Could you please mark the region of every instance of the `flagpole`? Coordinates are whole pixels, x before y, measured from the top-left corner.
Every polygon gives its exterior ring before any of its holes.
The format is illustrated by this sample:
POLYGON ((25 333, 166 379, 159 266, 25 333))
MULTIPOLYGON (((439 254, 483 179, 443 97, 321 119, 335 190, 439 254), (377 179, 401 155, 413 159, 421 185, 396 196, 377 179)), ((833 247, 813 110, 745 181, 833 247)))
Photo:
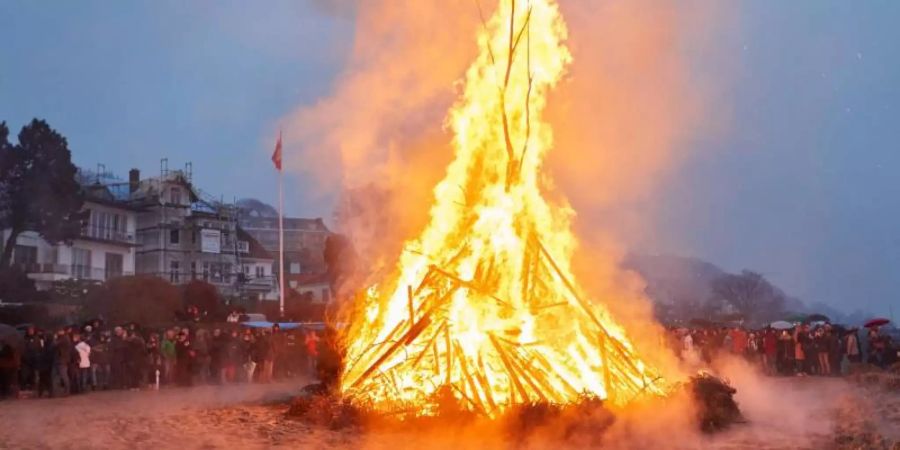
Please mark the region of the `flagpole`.
MULTIPOLYGON (((284 206, 283 191, 283 171, 280 166, 278 171, 279 189, 279 261, 279 279, 280 285, 279 290, 280 294, 279 303, 280 320, 284 316, 285 294, 285 282, 284 259, 284 247, 283 224, 283 210, 284 206)), ((281 131, 279 131, 279 145, 281 142, 281 131)))

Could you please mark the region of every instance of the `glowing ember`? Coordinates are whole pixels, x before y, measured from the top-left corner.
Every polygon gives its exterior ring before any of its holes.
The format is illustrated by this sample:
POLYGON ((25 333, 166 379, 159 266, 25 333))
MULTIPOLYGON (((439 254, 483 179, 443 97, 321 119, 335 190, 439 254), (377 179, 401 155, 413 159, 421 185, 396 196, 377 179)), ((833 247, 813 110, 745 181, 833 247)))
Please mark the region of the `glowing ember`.
POLYGON ((624 332, 602 306, 585 300, 570 271, 570 260, 576 241, 570 230, 570 209, 550 206, 541 195, 540 165, 552 142, 551 130, 541 119, 548 90, 558 81, 572 57, 563 44, 567 31, 554 0, 503 0, 478 36, 479 55, 467 72, 464 94, 448 115, 454 133, 455 158, 435 190, 430 222, 418 238, 408 241, 392 280, 368 289, 363 307, 346 328, 347 355, 341 389, 345 395, 383 411, 407 411, 417 414, 435 414, 438 396, 450 393, 466 408, 491 416, 512 405, 533 402, 571 403, 588 393, 621 405, 642 394, 662 394, 664 389, 657 375, 638 358, 624 332))

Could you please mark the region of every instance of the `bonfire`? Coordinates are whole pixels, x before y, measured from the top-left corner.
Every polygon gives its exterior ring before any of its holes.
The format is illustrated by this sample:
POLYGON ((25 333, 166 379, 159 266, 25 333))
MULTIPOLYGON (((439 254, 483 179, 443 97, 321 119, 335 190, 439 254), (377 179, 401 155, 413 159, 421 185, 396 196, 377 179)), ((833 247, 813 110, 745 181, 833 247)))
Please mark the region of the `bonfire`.
POLYGON ((407 242, 394 272, 367 289, 343 333, 346 352, 340 390, 344 397, 382 413, 436 415, 441 401, 449 396, 467 410, 493 418, 516 406, 540 403, 568 405, 590 397, 621 406, 640 397, 666 395, 667 382, 643 360, 621 326, 603 305, 588 298, 572 274, 571 259, 577 243, 571 229, 572 210, 564 204, 552 204, 543 195, 551 180, 541 171, 543 159, 552 146, 552 130, 542 118, 548 92, 560 80, 572 58, 564 44, 567 30, 555 0, 503 0, 491 17, 481 16, 482 26, 477 37, 479 54, 466 72, 463 93, 448 113, 447 124, 452 131, 455 156, 442 181, 435 188, 430 220, 419 236, 407 242))

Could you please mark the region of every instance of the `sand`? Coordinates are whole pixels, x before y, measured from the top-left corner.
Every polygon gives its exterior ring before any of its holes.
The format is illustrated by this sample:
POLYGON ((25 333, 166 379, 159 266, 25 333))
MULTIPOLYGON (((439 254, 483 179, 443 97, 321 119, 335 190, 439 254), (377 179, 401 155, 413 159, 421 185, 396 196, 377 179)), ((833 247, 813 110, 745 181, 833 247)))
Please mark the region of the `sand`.
POLYGON ((286 417, 287 406, 304 381, 266 385, 211 386, 135 392, 117 391, 55 399, 30 399, 0 402, 0 448, 21 449, 39 448, 66 449, 143 449, 370 448, 374 449, 431 448, 585 448, 594 444, 606 448, 823 449, 900 448, 900 392, 887 383, 863 383, 849 379, 749 377, 733 381, 739 390, 737 398, 749 422, 713 436, 703 435, 683 425, 683 411, 659 409, 637 412, 619 418, 608 434, 598 441, 588 429, 562 440, 548 442, 544 438, 512 440, 500 433, 444 427, 428 429, 395 430, 331 429, 286 417))

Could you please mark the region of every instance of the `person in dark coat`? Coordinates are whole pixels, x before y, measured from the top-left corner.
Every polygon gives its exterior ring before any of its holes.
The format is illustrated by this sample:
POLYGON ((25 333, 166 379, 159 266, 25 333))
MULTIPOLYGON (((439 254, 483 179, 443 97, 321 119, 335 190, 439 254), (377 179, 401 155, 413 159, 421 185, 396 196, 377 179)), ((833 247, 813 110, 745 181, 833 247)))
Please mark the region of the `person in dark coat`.
POLYGON ((127 368, 129 376, 129 383, 127 387, 131 389, 138 389, 145 383, 145 379, 148 363, 146 344, 137 329, 128 332, 127 349, 127 368))
POLYGON ((52 335, 46 335, 41 339, 44 343, 40 356, 37 368, 38 372, 38 378, 37 393, 38 397, 42 397, 45 392, 49 398, 55 394, 53 374, 57 352, 57 347, 52 335))
POLYGON ((272 359, 273 355, 271 341, 269 337, 263 332, 261 332, 256 338, 253 348, 253 359, 256 364, 256 370, 258 374, 257 379, 260 382, 271 382, 271 377, 272 359))
POLYGON ((116 326, 109 344, 111 377, 110 384, 112 388, 127 388, 131 383, 129 376, 127 361, 129 353, 126 333, 124 328, 116 326))
POLYGON ((73 344, 64 330, 60 330, 56 336, 55 356, 53 363, 52 375, 53 381, 53 389, 61 389, 60 393, 68 396, 71 392, 71 380, 69 376, 69 369, 74 357, 73 344))
POLYGON ((186 386, 190 386, 192 382, 193 363, 194 353, 186 333, 183 332, 178 336, 175 348, 176 348, 176 381, 179 385, 186 386))
POLYGON ((108 389, 110 380, 110 352, 109 339, 106 335, 100 334, 91 345, 91 363, 92 377, 95 383, 95 389, 108 389))
POLYGON ((41 355, 43 347, 43 342, 35 327, 29 325, 24 338, 25 344, 20 375, 20 386, 24 389, 29 390, 36 389, 39 382, 38 378, 41 355))

